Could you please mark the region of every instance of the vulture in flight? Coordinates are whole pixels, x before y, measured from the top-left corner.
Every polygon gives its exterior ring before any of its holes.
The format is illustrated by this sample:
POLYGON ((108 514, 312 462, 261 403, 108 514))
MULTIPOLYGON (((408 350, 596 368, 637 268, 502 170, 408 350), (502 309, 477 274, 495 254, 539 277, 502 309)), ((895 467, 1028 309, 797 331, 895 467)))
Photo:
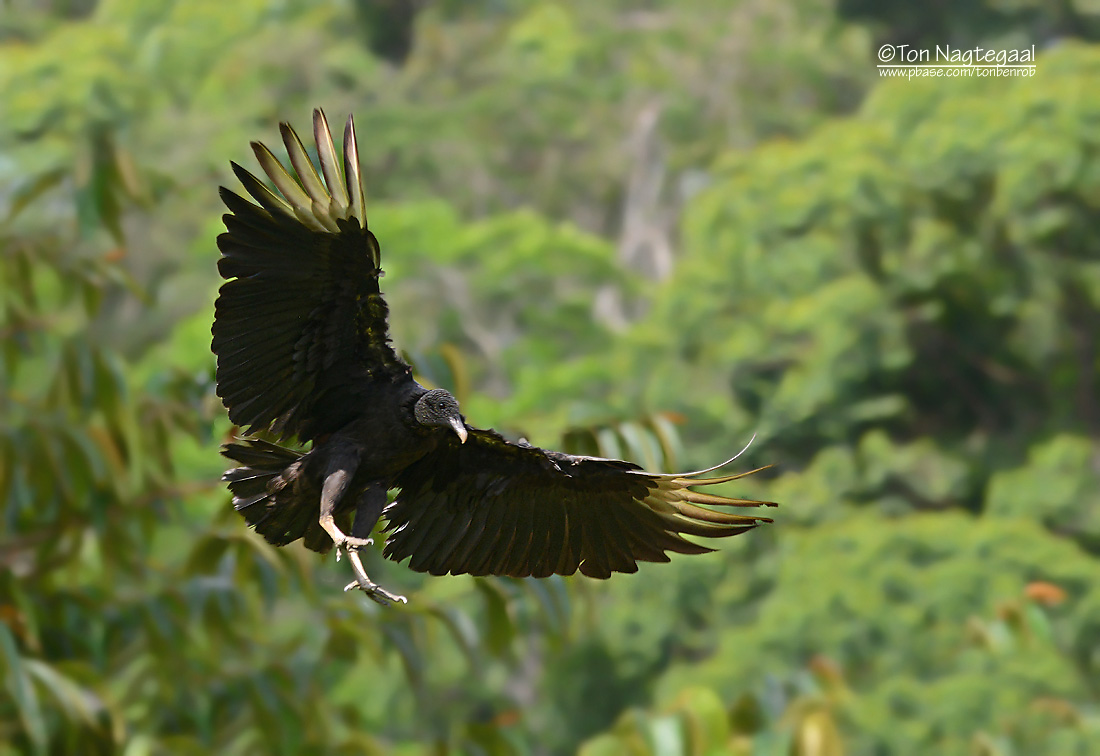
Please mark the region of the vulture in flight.
POLYGON ((313 119, 317 166, 293 128, 280 124, 291 171, 264 144, 251 143, 259 163, 278 193, 235 162, 231 166, 252 201, 222 187, 227 231, 218 237, 220 275, 225 279, 215 305, 212 348, 217 357, 216 392, 246 437, 223 446, 223 454, 238 465, 224 474, 236 508, 265 540, 280 547, 301 538, 312 551, 346 550, 356 578, 346 589, 359 588, 379 603, 406 600, 369 580, 358 554, 380 518, 386 519, 384 556, 422 572, 523 577, 581 574, 596 578, 637 571, 637 561, 668 562, 667 552, 694 554, 712 551, 684 536, 715 538, 740 534, 771 519, 720 511, 703 506, 752 507, 775 504, 694 491, 691 487, 724 483, 757 471, 698 478, 719 468, 683 474, 650 473, 630 462, 544 450, 468 424, 450 392, 422 387, 389 342, 387 305, 380 291, 381 248, 368 226, 354 123, 349 116, 339 154, 322 110, 313 119), (259 433, 309 449, 286 448, 253 435, 259 433))

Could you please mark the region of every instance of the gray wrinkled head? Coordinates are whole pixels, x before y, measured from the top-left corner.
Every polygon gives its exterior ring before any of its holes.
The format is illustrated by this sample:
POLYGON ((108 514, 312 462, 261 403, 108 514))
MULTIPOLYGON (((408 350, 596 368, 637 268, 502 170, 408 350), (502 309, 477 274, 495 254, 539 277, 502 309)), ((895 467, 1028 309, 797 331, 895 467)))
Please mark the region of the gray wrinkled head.
POLYGON ((420 425, 432 427, 451 427, 458 436, 461 442, 465 442, 467 438, 467 430, 461 415, 458 403, 450 393, 442 389, 434 389, 427 392, 418 399, 414 407, 414 415, 416 420, 420 425))

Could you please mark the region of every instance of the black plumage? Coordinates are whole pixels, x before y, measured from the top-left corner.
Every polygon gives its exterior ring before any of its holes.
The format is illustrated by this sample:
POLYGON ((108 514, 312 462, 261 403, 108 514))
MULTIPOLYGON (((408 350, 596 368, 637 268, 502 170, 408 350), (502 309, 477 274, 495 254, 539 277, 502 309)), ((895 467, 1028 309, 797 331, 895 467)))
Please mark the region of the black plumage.
POLYGON ((357 554, 381 516, 387 521, 384 555, 423 573, 528 576, 576 573, 598 578, 637 570, 637 561, 668 561, 667 551, 691 554, 711 551, 683 536, 724 537, 743 533, 769 518, 723 512, 698 505, 753 507, 772 503, 700 493, 689 488, 726 482, 754 472, 699 479, 698 474, 654 474, 625 461, 575 456, 508 441, 495 432, 469 426, 449 392, 423 388, 389 343, 387 306, 379 288, 381 249, 368 224, 353 121, 349 117, 339 158, 324 113, 314 111, 318 171, 298 136, 286 123, 280 126, 293 174, 262 144, 251 145, 261 166, 282 197, 234 162, 233 170, 255 203, 223 187, 226 231, 218 237, 220 274, 226 279, 215 305, 212 348, 217 356, 217 391, 233 420, 247 435, 262 432, 311 448, 301 452, 254 437, 223 446, 223 454, 240 465, 224 473, 238 510, 267 541, 281 546, 302 538, 310 550, 346 549, 357 577, 353 583, 378 601, 401 599, 369 581, 357 554), (387 507, 388 490, 399 490, 387 507))

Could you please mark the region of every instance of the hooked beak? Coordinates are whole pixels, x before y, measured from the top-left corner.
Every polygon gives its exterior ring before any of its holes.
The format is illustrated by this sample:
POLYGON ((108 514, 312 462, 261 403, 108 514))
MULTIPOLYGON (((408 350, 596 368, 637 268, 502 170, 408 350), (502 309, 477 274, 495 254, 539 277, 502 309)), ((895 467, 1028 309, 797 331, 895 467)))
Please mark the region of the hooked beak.
POLYGON ((468 437, 467 429, 461 419, 455 418, 450 418, 448 422, 459 438, 461 443, 465 443, 468 437))

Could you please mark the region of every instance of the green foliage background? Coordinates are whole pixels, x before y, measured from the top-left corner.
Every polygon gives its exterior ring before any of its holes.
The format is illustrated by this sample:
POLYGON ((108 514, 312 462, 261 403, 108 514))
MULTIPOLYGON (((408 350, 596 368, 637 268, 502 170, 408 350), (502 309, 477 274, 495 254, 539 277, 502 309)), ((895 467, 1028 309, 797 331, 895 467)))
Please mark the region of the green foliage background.
POLYGON ((1095 3, 954 3, 913 18, 906 2, 628 2, 214 0, 8 0, 0 17, 0 754, 80 754, 791 754, 1093 754, 1100 740, 1100 362, 1100 54, 1095 3), (631 458, 652 467, 697 469, 725 458, 758 432, 746 464, 779 463, 774 472, 729 490, 782 501, 777 524, 722 545, 718 554, 648 566, 605 583, 420 577, 369 553, 367 570, 412 600, 391 610, 340 592, 347 569, 294 546, 276 551, 246 529, 227 503, 216 446, 232 432, 213 391, 209 331, 216 286, 217 184, 232 185, 228 160, 248 161, 248 140, 277 141, 277 121, 305 124, 313 107, 357 115, 396 339, 426 380, 456 391, 470 420, 551 446, 631 458), (876 80, 874 52, 879 43, 1038 46, 1035 77, 876 80))

